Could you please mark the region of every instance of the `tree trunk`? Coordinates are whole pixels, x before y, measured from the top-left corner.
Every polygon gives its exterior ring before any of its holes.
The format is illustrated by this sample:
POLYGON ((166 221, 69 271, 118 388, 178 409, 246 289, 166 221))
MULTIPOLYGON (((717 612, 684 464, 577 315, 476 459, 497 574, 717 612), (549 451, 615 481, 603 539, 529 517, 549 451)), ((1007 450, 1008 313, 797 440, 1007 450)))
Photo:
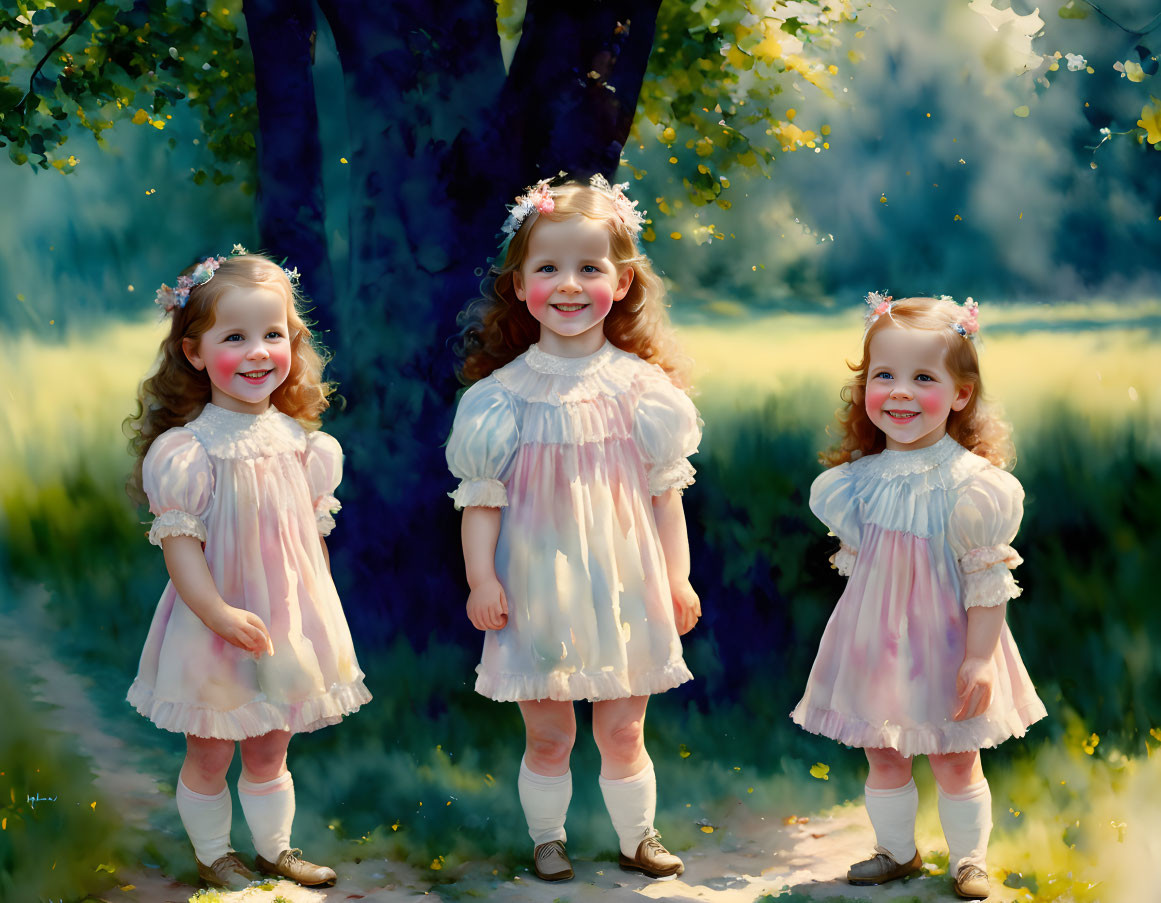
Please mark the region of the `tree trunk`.
POLYGON ((534 0, 509 78, 503 69, 493 3, 438 0, 367 4, 346 0, 319 0, 335 39, 346 85, 351 154, 350 291, 333 309, 335 371, 345 403, 328 422, 348 455, 340 495, 345 504, 331 559, 349 618, 363 641, 380 647, 395 632, 420 642, 438 628, 445 638, 475 634, 461 610, 466 596, 459 539, 459 518, 445 494, 454 486, 441 452, 454 413, 456 315, 474 297, 511 199, 526 185, 563 167, 584 176, 597 171, 612 176, 628 133, 651 45, 657 2, 554 2, 534 0), (600 81, 584 77, 591 70, 601 72, 600 81))
POLYGON ((333 324, 334 284, 327 246, 319 132, 312 73, 314 16, 310 0, 246 0, 243 7, 254 63, 260 136, 258 142, 258 227, 264 251, 298 270, 313 303, 312 317, 324 330, 333 324))

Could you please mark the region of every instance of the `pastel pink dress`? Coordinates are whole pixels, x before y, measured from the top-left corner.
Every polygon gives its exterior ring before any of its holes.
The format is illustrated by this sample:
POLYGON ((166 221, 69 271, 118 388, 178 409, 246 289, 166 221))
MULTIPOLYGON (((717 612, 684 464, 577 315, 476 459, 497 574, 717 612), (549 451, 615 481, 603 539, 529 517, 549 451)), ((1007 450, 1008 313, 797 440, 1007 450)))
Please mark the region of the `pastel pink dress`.
POLYGON ((318 539, 334 527, 333 513, 341 507, 333 494, 341 478, 342 452, 337 440, 324 432, 307 432, 298 422, 271 407, 260 415, 239 414, 208 403, 200 415, 184 427, 168 430, 154 441, 143 463, 143 482, 153 520, 148 540, 158 546, 165 537, 186 535, 201 539, 214 584, 227 604, 258 614, 270 632, 275 652, 256 657, 213 633, 180 598, 171 582, 167 585, 156 610, 127 700, 160 728, 202 737, 238 740, 277 730, 307 732, 336 722, 371 699, 354 653, 351 635, 318 539))
POLYGON ((652 508, 653 496, 692 484, 694 471, 686 457, 695 452, 701 435, 699 415, 686 394, 674 386, 661 368, 607 343, 591 356, 566 359, 542 352, 537 345, 467 390, 460 400, 446 452, 449 469, 461 482, 451 496, 458 508, 476 506, 503 508, 494 565, 510 606, 505 628, 486 631, 475 690, 495 700, 601 700, 659 693, 691 679, 677 632, 665 563, 652 508))
POLYGON ((951 718, 957 708, 956 675, 965 655, 968 607, 1000 605, 1022 593, 1010 571, 1023 561, 1010 545, 1019 528, 1024 492, 1015 478, 945 436, 928 448, 912 451, 884 451, 827 470, 814 481, 809 507, 842 542, 834 564, 849 581, 824 631, 804 696, 790 717, 807 730, 860 748, 894 748, 904 755, 961 752, 994 746, 1012 736, 1023 736, 1029 725, 1046 715, 1005 623, 993 659, 998 678, 990 705, 982 715, 957 722, 951 718))

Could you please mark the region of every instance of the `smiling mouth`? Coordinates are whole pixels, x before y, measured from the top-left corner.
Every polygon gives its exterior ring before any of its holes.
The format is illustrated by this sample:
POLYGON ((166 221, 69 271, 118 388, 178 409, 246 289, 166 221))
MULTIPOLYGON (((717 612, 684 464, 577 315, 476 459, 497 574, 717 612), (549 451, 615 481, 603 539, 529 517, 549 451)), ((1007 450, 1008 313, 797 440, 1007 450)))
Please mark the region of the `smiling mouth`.
POLYGON ((574 313, 584 309, 589 305, 581 303, 558 303, 556 304, 550 304, 551 307, 561 313, 574 313))
POLYGON ((911 421, 919 416, 919 412, 903 411, 884 411, 893 421, 900 423, 906 423, 911 421))
POLYGON ((247 382, 258 383, 265 379, 274 369, 269 370, 258 370, 239 373, 247 382))

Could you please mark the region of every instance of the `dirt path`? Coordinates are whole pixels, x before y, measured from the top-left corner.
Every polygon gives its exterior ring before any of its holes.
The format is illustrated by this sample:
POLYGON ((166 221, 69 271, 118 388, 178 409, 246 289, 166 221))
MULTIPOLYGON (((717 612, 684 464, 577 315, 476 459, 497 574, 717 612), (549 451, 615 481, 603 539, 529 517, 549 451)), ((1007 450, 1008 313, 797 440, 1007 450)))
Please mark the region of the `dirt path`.
MULTIPOLYGON (((927 875, 879 888, 855 888, 844 881, 847 864, 869 855, 874 839, 863 808, 854 806, 790 825, 754 814, 739 804, 734 814, 682 855, 687 869, 681 877, 657 882, 625 872, 608 862, 574 861, 575 879, 550 885, 531 876, 500 881, 485 862, 473 864, 436 882, 430 872, 383 859, 339 863, 340 880, 335 887, 319 891, 303 889, 288 883, 221 895, 221 903, 273 903, 279 896, 288 903, 335 903, 352 900, 400 903, 424 896, 450 901, 481 898, 520 903, 579 903, 639 900, 751 903, 763 895, 790 891, 812 900, 954 901, 946 875, 927 875)), ((34 698, 59 710, 58 724, 75 736, 77 748, 92 761, 96 785, 106 799, 117 800, 120 815, 133 830, 149 831, 151 815, 159 808, 173 806, 172 795, 158 788, 162 778, 143 769, 134 750, 118 739, 90 700, 91 683, 51 655, 46 622, 34 593, 18 616, 0 613, 0 655, 35 678, 34 698)), ((106 900, 130 903, 185 903, 198 890, 151 869, 142 867, 117 872, 119 886, 106 894, 106 900)), ((1019 900, 1019 892, 994 882, 993 901, 1019 900)), ((939 849, 942 837, 919 837, 921 850, 939 849)))

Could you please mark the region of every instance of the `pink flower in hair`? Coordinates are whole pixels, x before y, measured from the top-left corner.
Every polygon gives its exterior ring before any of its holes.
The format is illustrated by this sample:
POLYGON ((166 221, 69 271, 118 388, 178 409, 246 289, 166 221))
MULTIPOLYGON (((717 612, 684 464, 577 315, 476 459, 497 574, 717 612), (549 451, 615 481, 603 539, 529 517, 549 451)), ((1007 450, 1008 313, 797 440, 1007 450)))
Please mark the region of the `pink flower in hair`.
POLYGON ((978 316, 978 303, 969 297, 963 304, 963 315, 959 323, 967 334, 973 334, 977 333, 979 329, 978 316))

